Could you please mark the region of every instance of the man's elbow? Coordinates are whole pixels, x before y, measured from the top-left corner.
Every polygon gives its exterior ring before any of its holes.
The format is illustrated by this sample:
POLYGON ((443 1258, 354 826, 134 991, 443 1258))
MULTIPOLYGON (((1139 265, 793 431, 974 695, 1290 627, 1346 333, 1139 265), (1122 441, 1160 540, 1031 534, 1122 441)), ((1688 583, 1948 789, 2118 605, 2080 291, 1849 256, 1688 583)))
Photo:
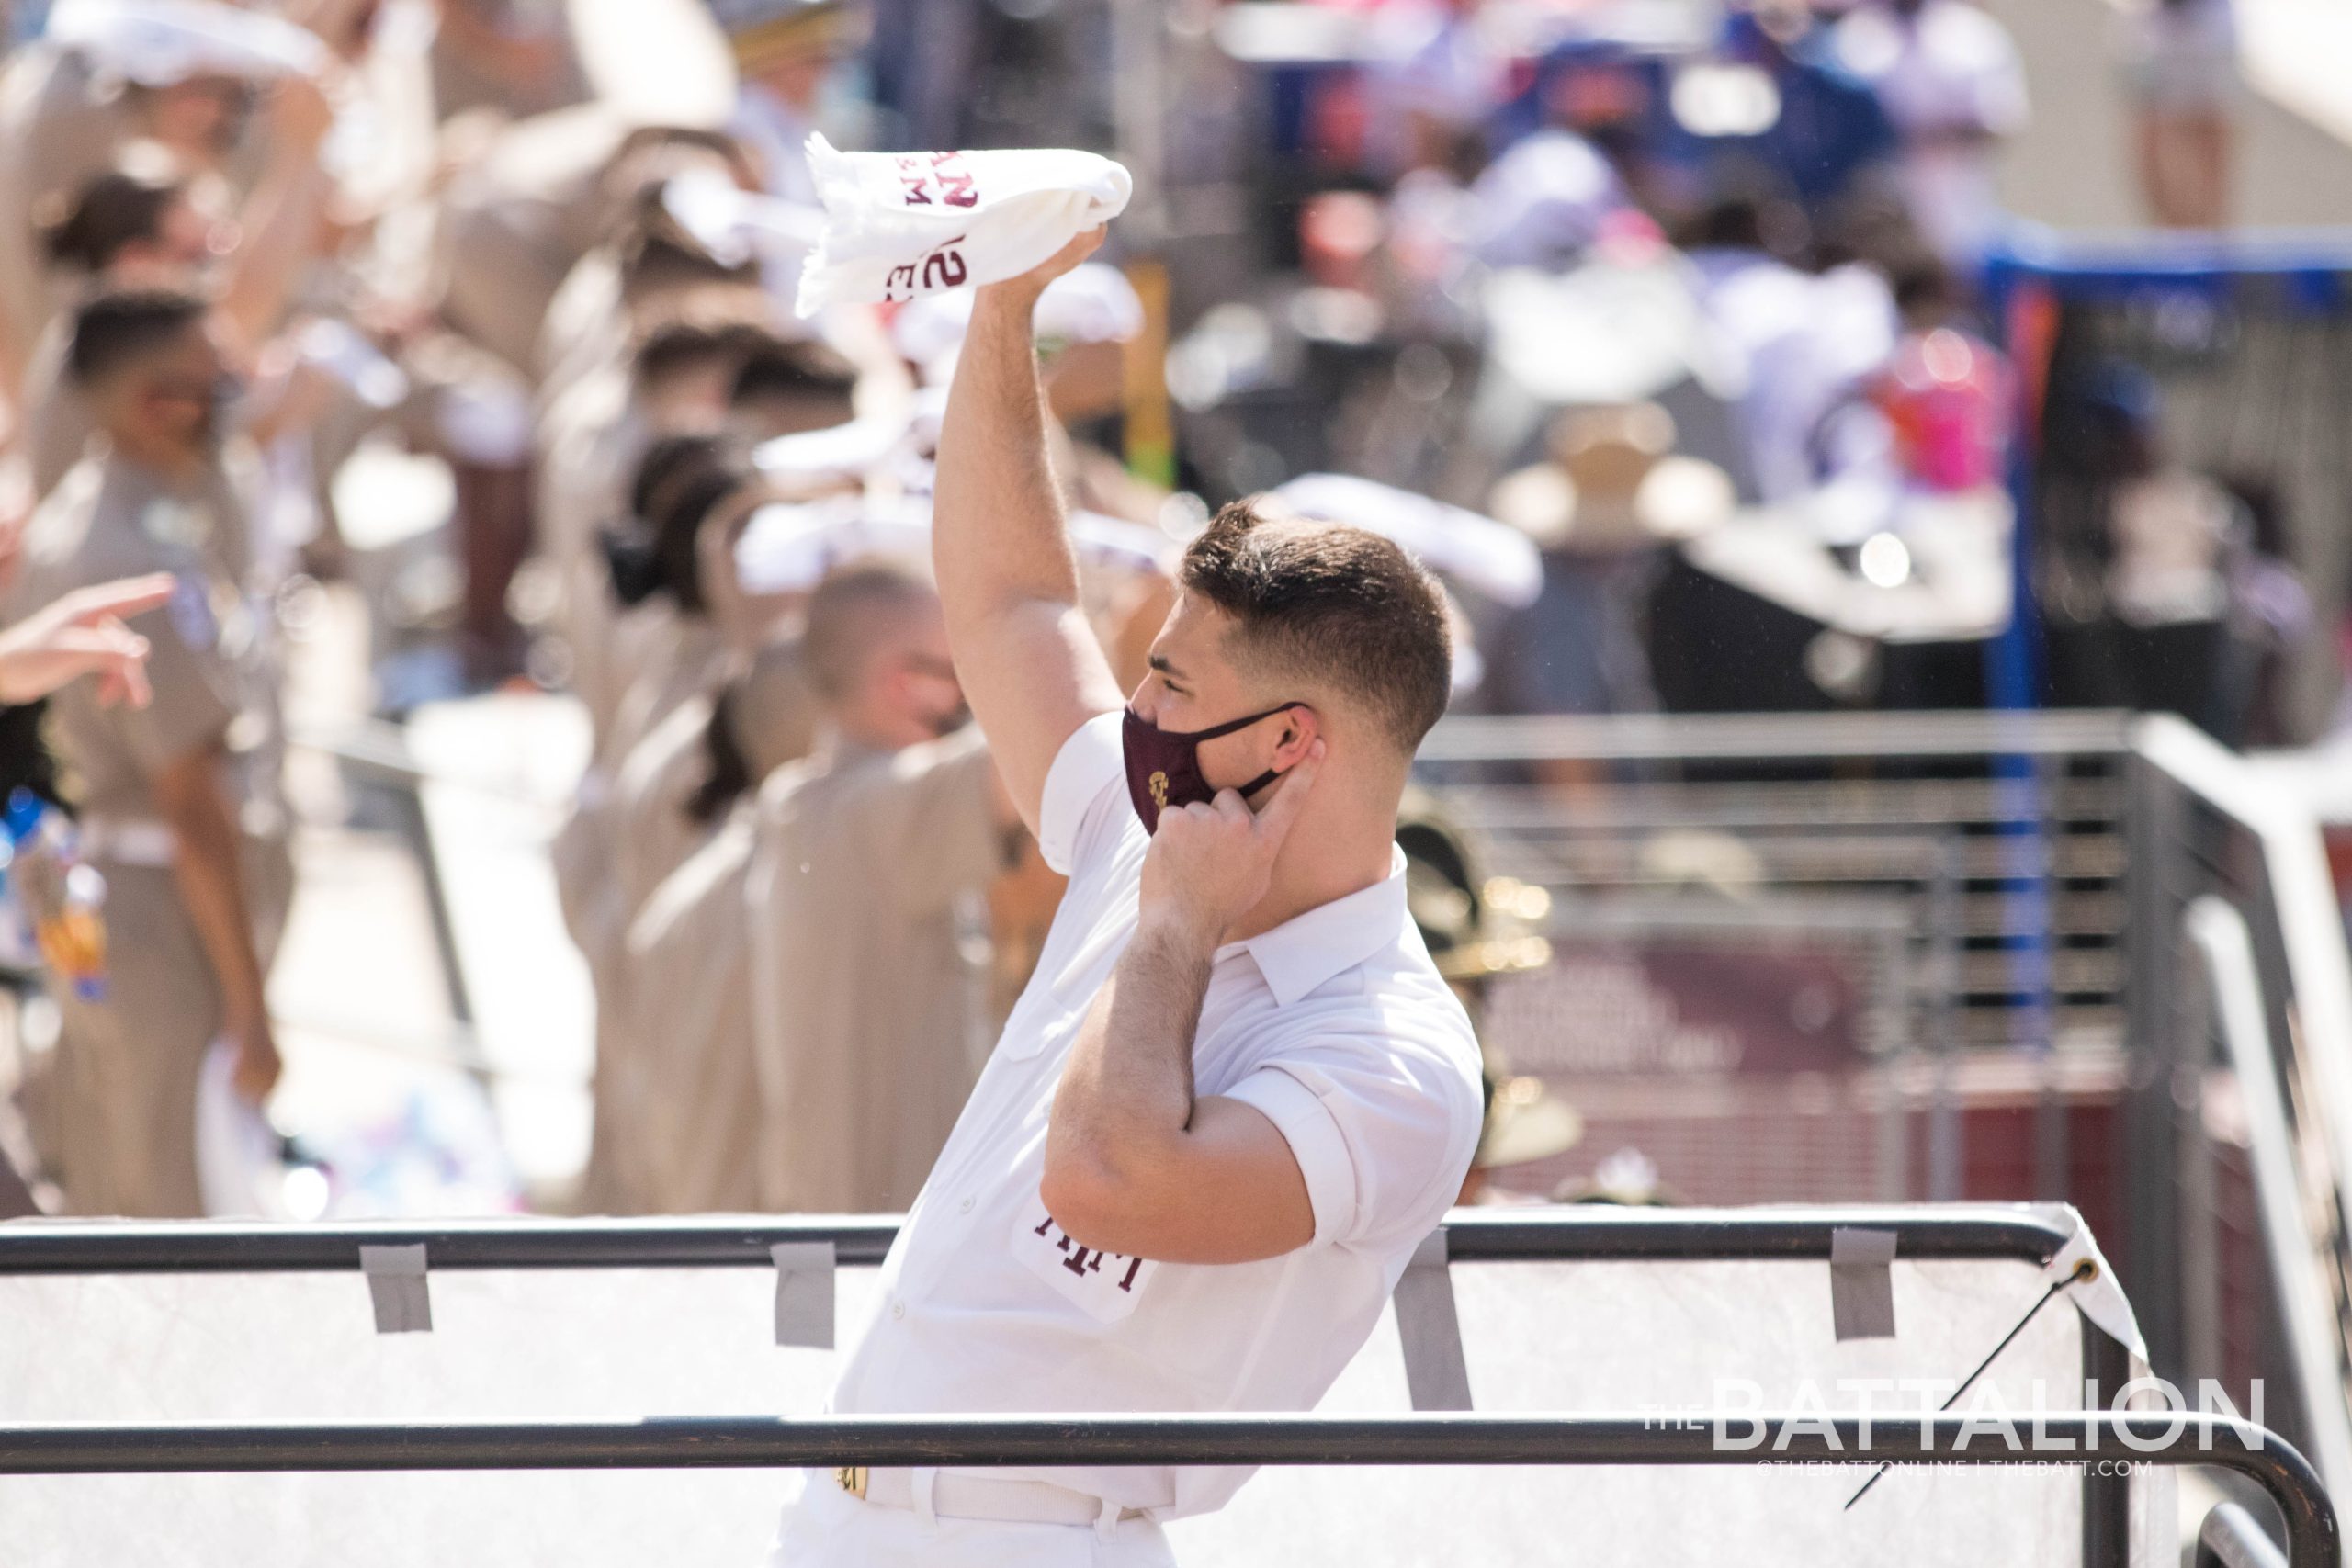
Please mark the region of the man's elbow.
POLYGON ((1058 1229, 1080 1245, 1111 1253, 1136 1256, 1137 1235, 1148 1224, 1148 1186, 1129 1164, 1082 1151, 1055 1151, 1049 1147, 1040 1187, 1041 1201, 1058 1229))

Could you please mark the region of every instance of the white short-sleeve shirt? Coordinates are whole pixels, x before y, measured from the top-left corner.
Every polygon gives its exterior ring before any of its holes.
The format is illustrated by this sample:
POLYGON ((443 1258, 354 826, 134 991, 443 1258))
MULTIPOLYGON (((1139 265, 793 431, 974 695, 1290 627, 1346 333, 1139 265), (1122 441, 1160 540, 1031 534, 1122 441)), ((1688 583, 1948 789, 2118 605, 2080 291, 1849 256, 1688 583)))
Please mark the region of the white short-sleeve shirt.
MULTIPOLYGON (((1283 1256, 1241 1265, 1181 1265, 1090 1251, 1060 1233, 1039 1199, 1049 1112, 1069 1044, 1136 925, 1138 879, 1148 840, 1127 801, 1117 714, 1083 725, 1057 755, 1044 789, 1039 833, 1045 860, 1071 879, 1036 969, 882 1270, 876 1308, 839 1378, 832 1404, 840 1414, 1292 1412, 1312 1408, 1368 1336, 1416 1245, 1440 1223, 1469 1166, 1483 1118, 1477 1049, 1466 1013, 1439 976, 1407 912, 1401 853, 1389 878, 1216 953, 1193 1047, 1196 1093, 1240 1100, 1265 1113, 1285 1135, 1305 1176, 1316 1221, 1312 1243, 1283 1256)), ((1248 1477, 1248 1469, 1110 1468, 988 1472, 1043 1478, 1166 1519, 1219 1507, 1248 1477)))

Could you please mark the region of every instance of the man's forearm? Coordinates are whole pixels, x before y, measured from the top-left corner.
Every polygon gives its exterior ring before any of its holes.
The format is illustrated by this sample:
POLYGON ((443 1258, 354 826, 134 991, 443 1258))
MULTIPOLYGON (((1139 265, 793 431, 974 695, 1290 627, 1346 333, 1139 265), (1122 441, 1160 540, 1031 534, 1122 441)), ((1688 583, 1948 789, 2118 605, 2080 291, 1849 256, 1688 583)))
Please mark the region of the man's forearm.
POLYGON ((299 281, 312 260, 331 183, 312 160, 284 158, 266 175, 242 216, 246 228, 245 241, 220 299, 220 311, 235 333, 239 349, 249 353, 268 339, 281 322, 299 281))
POLYGON ((1047 454, 1045 409, 1033 344, 1035 292, 1010 286, 980 290, 957 367, 941 434, 935 490, 934 564, 952 628, 959 619, 985 616, 1015 601, 1076 604, 1079 584, 1060 499, 1047 454))
POLYGON ((1150 1185, 1168 1168, 1193 1120, 1195 1103, 1192 1053, 1202 1004, 1209 980, 1214 942, 1189 931, 1148 925, 1137 932, 1083 1022, 1068 1059, 1051 1113, 1046 1151, 1047 1206, 1059 1195, 1072 1213, 1057 1217, 1083 1225, 1078 1212, 1106 1195, 1150 1185))
MULTIPOLYGON (((205 776, 185 778, 160 801, 178 842, 174 865, 175 885, 220 989, 226 1025, 232 1030, 248 1026, 266 1014, 264 986, 243 886, 242 846, 235 822, 215 775, 218 762, 208 756, 200 764, 205 776)), ((193 760, 179 766, 193 771, 200 765, 193 760)))

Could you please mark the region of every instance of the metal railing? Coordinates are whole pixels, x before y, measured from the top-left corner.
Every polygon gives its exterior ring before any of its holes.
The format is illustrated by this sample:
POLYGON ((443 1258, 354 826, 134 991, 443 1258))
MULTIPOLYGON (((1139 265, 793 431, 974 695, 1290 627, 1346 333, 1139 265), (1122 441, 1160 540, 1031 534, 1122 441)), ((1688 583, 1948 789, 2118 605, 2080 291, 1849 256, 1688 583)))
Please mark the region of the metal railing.
MULTIPOLYGON (((2325 1233, 2317 1217, 2328 1212, 2328 1193, 2309 1193, 2265 1020, 2260 981, 2247 923, 2236 907, 2208 894, 2190 905, 2184 918, 2183 939, 2193 962, 2187 972, 2202 981, 2217 1033, 2239 1088, 2238 1103, 2246 1123, 2254 1188, 2272 1301, 2284 1329, 2282 1348, 2293 1371, 2301 1428, 2333 1491, 2352 1490, 2352 1413, 2346 1413, 2345 1339, 2324 1252, 2312 1244, 2325 1233)), ((2199 1136, 2188 1141, 2186 1173, 2195 1209, 2211 1213, 2211 1152, 2199 1136)), ((2218 1262, 2209 1243, 2190 1277, 2193 1324, 2217 1315, 2208 1292, 2218 1287, 2218 1262)))
POLYGON ((2200 1526, 2194 1551, 2194 1568, 2283 1568, 2289 1560, 2245 1508, 2234 1503, 2222 1502, 2210 1510, 2200 1526))
MULTIPOLYGON (((879 1265, 901 1223, 896 1216, 709 1217, 648 1220, 499 1220, 383 1221, 311 1225, 210 1222, 40 1223, 0 1226, 0 1275, 338 1271, 358 1268, 360 1246, 423 1245, 435 1269, 771 1268, 774 1245, 795 1242, 831 1243, 843 1266, 879 1265)), ((2069 1230, 2031 1209, 1990 1205, 1657 1210, 1573 1208, 1534 1212, 1458 1210, 1442 1225, 1450 1262, 1555 1261, 1827 1260, 1838 1228, 1865 1228, 1893 1233, 1898 1258, 2046 1262, 2069 1240, 2069 1230)))
MULTIPOLYGON (((0 1226, 0 1277, 88 1274, 198 1274, 341 1271, 360 1268, 363 1247, 423 1245, 431 1270, 771 1268, 778 1243, 830 1243, 842 1265, 878 1265, 898 1233, 897 1217, 824 1216, 783 1218, 383 1222, 305 1226, 223 1223, 39 1224, 0 1226)), ((1898 1258, 2006 1260, 2044 1265, 2069 1241, 2074 1229, 2045 1212, 2007 1204, 1661 1210, 1577 1207, 1538 1212, 1456 1210, 1442 1227, 1449 1263, 1739 1260, 1828 1261, 1839 1229, 1891 1232, 1898 1258)), ((352 1430, 355 1454, 422 1453, 445 1441, 477 1458, 493 1453, 503 1431, 581 1463, 637 1427, 566 1438, 548 1427, 420 1428, 423 1450, 405 1447, 399 1429, 306 1427, 269 1428, 275 1438, 209 1427, 152 1435, 165 1453, 181 1442, 279 1455, 314 1451, 315 1441, 352 1430)), ((2127 1561, 2130 1480, 2086 1467, 2082 1481, 2085 1568, 2118 1568, 2127 1561)), ((2080 1321, 2081 1374, 2095 1389, 2120 1390, 2132 1375, 2123 1347, 2080 1321)), ((105 1449, 76 1449, 72 1428, 51 1428, 44 1435, 0 1429, 0 1472, 17 1440, 51 1456, 95 1455, 105 1449)), ((699 1425, 677 1438, 681 1456, 750 1433, 777 1442, 774 1424, 699 1425)), ((1347 1461, 1355 1449, 1322 1450, 1325 1461, 1347 1461)), ((741 1459, 724 1462, 815 1463, 819 1461, 741 1459)), ((1351 1428, 1324 1423, 1312 1430, 1344 1435, 1351 1428)), ((1498 1456, 1459 1462, 1514 1462, 1498 1456)))
MULTIPOLYGON (((2218 1275, 2199 1238, 2215 1222, 2191 1176, 2203 1140, 2200 1081, 2230 1067, 2206 1004, 2182 992, 2184 922, 2199 899, 2217 899, 2243 919, 2259 986, 2258 1025, 2276 1075, 2296 1168, 2317 1176, 2306 1188, 2306 1241, 2328 1277, 2340 1341, 2352 1323, 2352 1249, 2344 1218, 2352 1192, 2352 968, 2315 819, 2293 791, 2178 719, 2104 712, 1454 719, 1439 727, 1421 751, 1422 773, 1489 847, 1489 871, 1552 886, 1566 931, 1594 909, 1656 900, 1663 878, 1700 901, 1741 901, 1802 932, 1807 910, 1869 897, 1890 902, 1909 920, 1907 1053, 1922 1064, 1899 1081, 1931 1083, 1927 1197, 1959 1197, 1953 1175, 1967 1165, 1946 1085, 1954 1072, 1998 1066, 1994 1082, 2031 1085, 2030 1190, 2041 1198, 2090 1201, 2086 1175, 2116 1205, 2102 1235, 2138 1308, 2159 1372, 2244 1378, 2269 1335, 2240 1314, 2225 1344, 2198 1303, 2218 1275), (1735 840, 1743 884, 1690 886, 1688 868, 1645 859, 1634 841, 1679 832, 1735 840), (2095 1157, 2075 1146, 2068 1084, 2119 1098, 2120 1131, 2095 1157)), ((2301 1424, 2290 1434, 2312 1445, 2334 1478, 2337 1441, 2301 1424)), ((2299 1406, 2342 1400, 2342 1376, 2300 1394, 2299 1406)), ((1899 1139, 1882 1139, 1906 1173, 1914 1169, 1899 1139)), ((2352 1340, 2337 1359, 2352 1373, 2352 1340)))
MULTIPOLYGON (((368 1426, 333 1424, 0 1427, 0 1474, 459 1470, 1199 1465, 1756 1466, 1828 1462, 2016 1465, 2019 1451, 1984 1434, 1982 1416, 1871 1417, 1720 1413, 1686 1416, 1668 1425, 1650 1416, 1237 1416, 661 1418, 625 1424, 560 1423, 368 1426)), ((2252 1423, 2189 1415, 2055 1414, 2034 1417, 2031 1441, 2042 1454, 2109 1455, 2133 1464, 2211 1465, 2253 1480, 2278 1505, 2294 1568, 2339 1568, 2342 1543, 2335 1513, 2315 1473, 2291 1445, 2252 1423)))

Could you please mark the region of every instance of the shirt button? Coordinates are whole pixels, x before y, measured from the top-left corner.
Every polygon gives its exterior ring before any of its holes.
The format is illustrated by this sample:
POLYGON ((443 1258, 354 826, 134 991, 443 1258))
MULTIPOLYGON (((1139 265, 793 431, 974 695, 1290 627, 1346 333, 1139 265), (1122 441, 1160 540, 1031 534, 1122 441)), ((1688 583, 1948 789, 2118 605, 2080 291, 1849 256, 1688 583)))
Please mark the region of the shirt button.
POLYGON ((967 1196, 959 1202, 959 1213, 968 1214, 973 1209, 975 1201, 972 1197, 967 1196))
POLYGON ((894 1302, 891 1307, 891 1315, 894 1320, 903 1319, 906 1313, 906 1304, 902 1300, 894 1302))

